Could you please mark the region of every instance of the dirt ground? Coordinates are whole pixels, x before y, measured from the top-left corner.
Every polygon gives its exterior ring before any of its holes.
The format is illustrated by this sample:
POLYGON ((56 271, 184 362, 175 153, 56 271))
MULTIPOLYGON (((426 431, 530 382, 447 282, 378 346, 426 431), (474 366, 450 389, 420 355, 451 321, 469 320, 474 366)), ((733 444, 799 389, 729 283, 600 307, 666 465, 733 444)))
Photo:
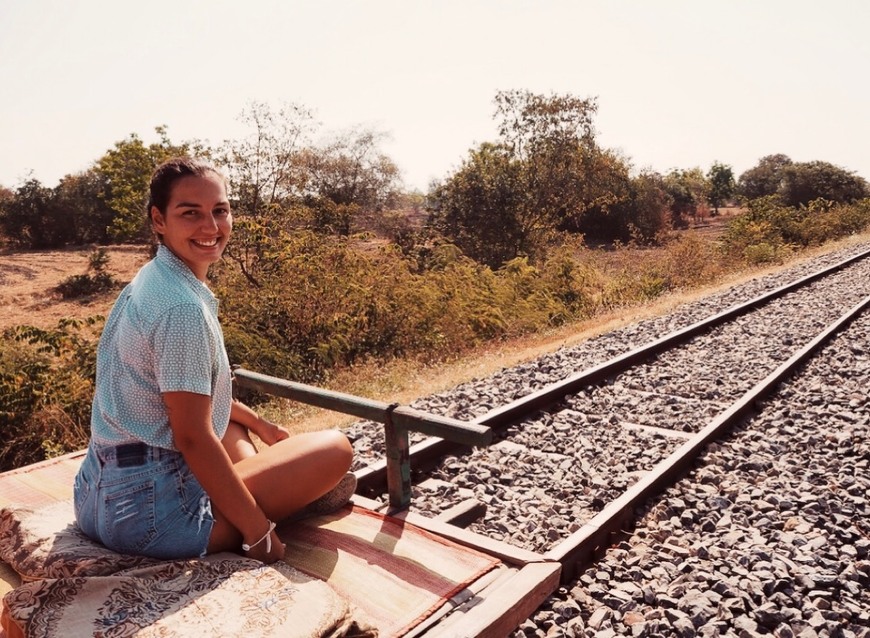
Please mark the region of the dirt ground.
MULTIPOLYGON (((50 251, 31 251, 0 253, 0 330, 17 325, 30 325, 42 328, 53 328, 62 317, 85 317, 98 314, 107 315, 117 295, 117 290, 93 297, 66 301, 53 289, 69 276, 87 273, 88 257, 93 250, 86 248, 50 251)), ((128 283, 148 258, 148 247, 130 246, 111 246, 106 248, 109 256, 107 270, 115 279, 124 284, 128 283)))

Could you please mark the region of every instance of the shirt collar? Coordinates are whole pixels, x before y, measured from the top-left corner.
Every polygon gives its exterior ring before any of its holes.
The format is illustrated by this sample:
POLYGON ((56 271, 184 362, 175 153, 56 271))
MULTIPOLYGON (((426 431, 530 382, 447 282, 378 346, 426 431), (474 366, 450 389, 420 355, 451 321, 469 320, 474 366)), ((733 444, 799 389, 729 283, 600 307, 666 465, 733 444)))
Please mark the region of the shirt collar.
POLYGON ((174 274, 181 277, 201 298, 212 303, 216 303, 216 298, 206 284, 198 279, 184 262, 168 248, 164 245, 160 243, 155 256, 155 261, 162 266, 166 267, 174 274))

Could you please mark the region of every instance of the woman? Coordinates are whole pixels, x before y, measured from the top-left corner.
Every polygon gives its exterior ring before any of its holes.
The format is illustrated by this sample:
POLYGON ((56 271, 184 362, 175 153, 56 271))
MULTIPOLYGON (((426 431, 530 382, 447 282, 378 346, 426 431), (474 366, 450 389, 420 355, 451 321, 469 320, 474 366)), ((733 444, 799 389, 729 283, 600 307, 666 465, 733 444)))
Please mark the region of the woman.
POLYGON ((232 217, 224 179, 214 166, 196 159, 178 158, 159 166, 151 179, 148 215, 159 244, 155 258, 145 265, 120 295, 107 320, 98 348, 96 382, 89 449, 74 484, 74 502, 77 521, 85 534, 116 551, 165 558, 187 558, 223 551, 238 551, 267 563, 281 559, 285 551, 274 530, 274 522, 307 508, 320 512, 346 504, 356 486, 349 469, 353 451, 346 437, 336 430, 290 436, 287 430, 264 419, 231 396, 231 372, 217 315, 217 301, 205 283, 209 266, 219 260, 232 232, 232 217), (253 444, 251 432, 266 444, 260 452, 253 444))

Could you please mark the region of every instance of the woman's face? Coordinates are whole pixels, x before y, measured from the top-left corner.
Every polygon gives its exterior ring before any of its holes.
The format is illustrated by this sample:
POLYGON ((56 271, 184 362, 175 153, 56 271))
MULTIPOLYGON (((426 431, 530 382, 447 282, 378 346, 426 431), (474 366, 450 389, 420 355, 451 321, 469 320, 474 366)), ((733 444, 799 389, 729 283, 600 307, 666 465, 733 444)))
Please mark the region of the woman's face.
POLYGON ((219 261, 232 231, 232 217, 224 183, 217 175, 208 174, 204 176, 186 176, 175 182, 166 209, 163 213, 156 207, 151 208, 153 227, 162 237, 163 244, 186 264, 198 279, 205 281, 209 265, 219 261))

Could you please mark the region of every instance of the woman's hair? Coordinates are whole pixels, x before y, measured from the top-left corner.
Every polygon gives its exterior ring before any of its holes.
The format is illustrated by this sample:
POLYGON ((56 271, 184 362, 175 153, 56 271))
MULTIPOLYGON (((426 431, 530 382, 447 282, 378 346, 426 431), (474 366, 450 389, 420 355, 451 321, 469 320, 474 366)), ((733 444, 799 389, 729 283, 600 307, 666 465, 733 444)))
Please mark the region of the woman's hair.
MULTIPOLYGON (((151 223, 151 213, 152 207, 156 207, 161 213, 165 213, 171 197, 173 188, 178 181, 188 176, 203 177, 210 175, 215 175, 225 182, 225 178, 221 171, 211 163, 203 159, 187 157, 176 157, 166 161, 156 168, 151 177, 150 185, 149 198, 146 211, 149 224, 151 223)), ((161 241, 162 239, 159 234, 155 233, 161 241)))
POLYGON ((151 206, 155 206, 163 213, 169 202, 173 188, 176 182, 185 177, 192 176, 203 177, 211 173, 224 180, 223 174, 211 163, 202 159, 186 157, 176 157, 166 161, 155 169, 150 182, 150 194, 147 208, 150 216, 151 206))

